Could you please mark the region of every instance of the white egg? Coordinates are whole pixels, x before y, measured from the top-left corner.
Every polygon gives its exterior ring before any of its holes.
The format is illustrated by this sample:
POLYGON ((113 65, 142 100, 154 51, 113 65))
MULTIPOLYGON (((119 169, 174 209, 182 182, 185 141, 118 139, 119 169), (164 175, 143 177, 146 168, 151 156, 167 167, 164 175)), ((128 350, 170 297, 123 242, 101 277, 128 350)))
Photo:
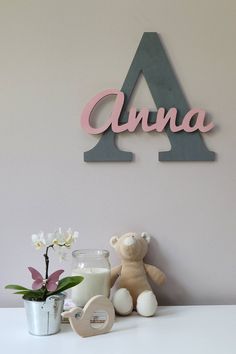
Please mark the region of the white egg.
POLYGON ((147 317, 153 316, 155 314, 158 304, 155 296, 153 292, 148 290, 143 292, 138 296, 137 301, 137 312, 141 315, 147 317))
POLYGON ((120 288, 120 289, 116 291, 112 299, 113 305, 117 313, 121 315, 127 315, 131 313, 133 309, 133 301, 131 296, 128 290, 124 288, 120 288))

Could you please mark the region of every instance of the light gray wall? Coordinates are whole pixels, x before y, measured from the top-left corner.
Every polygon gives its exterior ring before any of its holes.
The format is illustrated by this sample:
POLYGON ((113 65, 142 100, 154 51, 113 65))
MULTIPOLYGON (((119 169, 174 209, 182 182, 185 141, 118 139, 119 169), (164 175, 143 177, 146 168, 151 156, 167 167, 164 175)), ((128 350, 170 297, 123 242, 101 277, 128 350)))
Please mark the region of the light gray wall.
MULTIPOLYGON (((22 306, 21 299, 2 289, 6 283, 30 284, 30 275, 25 268, 30 265, 41 268, 43 259, 31 246, 30 234, 40 230, 50 231, 59 226, 66 227, 70 226, 80 231, 80 237, 77 247, 109 247, 109 236, 133 230, 138 232, 147 231, 153 236, 152 245, 147 260, 165 270, 169 282, 157 293, 161 304, 195 304, 236 303, 236 283, 234 277, 236 272, 235 211, 235 174, 236 121, 235 112, 236 53, 235 46, 236 30, 235 19, 236 1, 196 0, 160 0, 80 1, 64 0, 18 1, 0 0, 0 41, 1 45, 0 66, 0 165, 1 169, 0 198, 1 220, 0 224, 1 246, 0 268, 1 274, 0 306, 22 306), (80 127, 80 114, 86 102, 98 92, 111 87, 120 88, 122 84, 143 31, 155 31, 160 33, 191 106, 206 109, 217 126, 215 132, 204 137, 207 146, 218 154, 218 161, 211 163, 157 163, 157 152, 168 149, 169 142, 165 134, 145 134, 140 131, 133 134, 125 134, 118 138, 121 148, 135 152, 137 160, 133 163, 88 164, 83 162, 83 152, 94 146, 97 137, 87 135, 80 127)), ((146 103, 152 109, 153 103, 142 79, 134 101, 139 108, 146 103)), ((112 251, 112 265, 119 261, 112 251)), ((70 262, 64 266, 70 272, 70 262)))

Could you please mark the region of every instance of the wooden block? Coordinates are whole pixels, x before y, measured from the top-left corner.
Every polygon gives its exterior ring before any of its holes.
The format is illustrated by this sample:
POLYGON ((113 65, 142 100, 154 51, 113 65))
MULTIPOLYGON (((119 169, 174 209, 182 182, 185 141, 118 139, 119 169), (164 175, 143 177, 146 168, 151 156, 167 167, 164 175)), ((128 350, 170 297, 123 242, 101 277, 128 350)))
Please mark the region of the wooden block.
POLYGON ((63 318, 69 318, 70 323, 73 330, 78 334, 83 337, 87 337, 106 333, 110 331, 114 323, 115 317, 115 313, 114 308, 110 300, 104 296, 98 295, 91 298, 84 307, 83 309, 79 307, 72 308, 71 310, 62 313, 63 318), (95 326, 91 323, 91 319, 96 311, 101 311, 106 313, 106 320, 100 321, 99 325, 95 326))

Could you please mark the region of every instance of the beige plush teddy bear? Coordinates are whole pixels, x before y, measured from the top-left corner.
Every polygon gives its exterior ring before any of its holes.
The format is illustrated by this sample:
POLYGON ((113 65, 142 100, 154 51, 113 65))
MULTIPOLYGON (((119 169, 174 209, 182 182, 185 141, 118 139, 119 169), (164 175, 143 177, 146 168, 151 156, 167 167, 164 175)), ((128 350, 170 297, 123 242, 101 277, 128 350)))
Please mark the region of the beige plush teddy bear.
POLYGON ((121 257, 121 265, 118 266, 112 269, 111 274, 111 288, 119 277, 119 288, 115 293, 113 297, 113 304, 117 313, 123 315, 129 315, 135 308, 139 314, 143 316, 152 316, 155 314, 157 307, 157 301, 155 296, 148 281, 148 275, 156 284, 161 285, 166 279, 165 275, 161 270, 154 266, 144 263, 143 259, 147 252, 150 240, 150 236, 143 232, 141 236, 133 232, 129 232, 120 237, 114 236, 109 240, 111 245, 121 257))

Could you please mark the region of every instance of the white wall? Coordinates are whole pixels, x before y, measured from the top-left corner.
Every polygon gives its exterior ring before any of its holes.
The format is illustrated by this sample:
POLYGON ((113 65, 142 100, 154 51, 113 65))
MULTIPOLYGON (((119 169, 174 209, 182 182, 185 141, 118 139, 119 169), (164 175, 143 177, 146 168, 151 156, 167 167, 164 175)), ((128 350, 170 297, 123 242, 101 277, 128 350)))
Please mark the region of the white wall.
MULTIPOLYGON (((1 170, 0 197, 1 221, 0 225, 1 245, 2 250, 0 259, 1 279, 0 306, 22 306, 21 299, 2 288, 6 283, 30 284, 30 275, 25 267, 31 265, 42 269, 43 259, 31 246, 30 234, 40 230, 50 231, 59 226, 66 227, 71 226, 81 232, 77 247, 109 247, 110 236, 132 230, 139 232, 145 230, 154 235, 148 261, 164 270, 168 277, 168 283, 157 292, 161 304, 195 304, 236 303, 236 284, 234 277, 236 272, 235 211, 235 184, 236 180, 235 157, 235 132, 236 126, 235 111, 236 53, 235 46, 236 30, 235 19, 236 1, 200 0, 150 0, 142 1, 128 0, 113 1, 109 0, 87 1, 64 0, 18 1, 0 0, 0 41, 1 45, 0 66, 0 163, 1 170), (96 93, 110 87, 120 88, 142 35, 144 31, 156 31, 160 34, 191 106, 205 108, 218 127, 215 132, 204 137, 208 148, 218 153, 218 161, 210 163, 157 163, 158 151, 169 149, 169 141, 164 134, 145 134, 140 132, 119 137, 119 146, 136 154, 136 160, 132 163, 108 163, 88 164, 83 161, 83 152, 94 146, 97 138, 86 134, 80 127, 80 114, 86 102, 96 93)), ((146 103, 152 104, 149 94, 142 81, 136 99, 137 106, 146 103)), ((114 265, 118 260, 112 251, 111 261, 114 265)), ((71 270, 69 262, 65 269, 71 270)))

